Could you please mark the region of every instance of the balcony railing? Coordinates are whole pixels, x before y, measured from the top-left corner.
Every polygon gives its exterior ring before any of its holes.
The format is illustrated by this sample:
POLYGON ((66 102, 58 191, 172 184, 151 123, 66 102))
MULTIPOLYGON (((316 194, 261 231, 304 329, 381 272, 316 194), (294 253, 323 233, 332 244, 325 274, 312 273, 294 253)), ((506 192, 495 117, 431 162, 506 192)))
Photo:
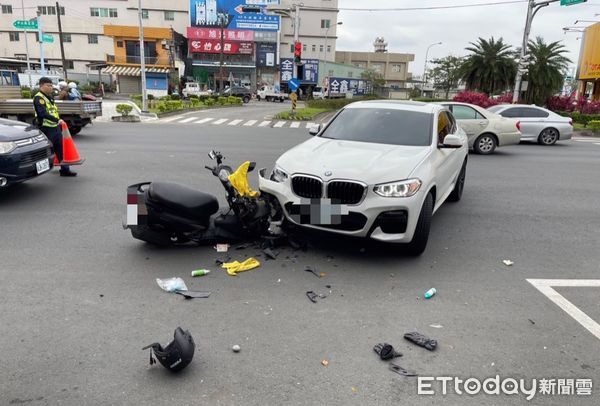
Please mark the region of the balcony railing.
MULTIPOLYGON (((120 56, 110 55, 106 54, 106 62, 111 63, 118 64, 122 64, 141 65, 141 57, 138 55, 132 55, 120 56)), ((166 67, 170 66, 170 62, 168 57, 164 56, 154 57, 148 57, 148 56, 144 58, 145 64, 149 66, 159 66, 166 67)))

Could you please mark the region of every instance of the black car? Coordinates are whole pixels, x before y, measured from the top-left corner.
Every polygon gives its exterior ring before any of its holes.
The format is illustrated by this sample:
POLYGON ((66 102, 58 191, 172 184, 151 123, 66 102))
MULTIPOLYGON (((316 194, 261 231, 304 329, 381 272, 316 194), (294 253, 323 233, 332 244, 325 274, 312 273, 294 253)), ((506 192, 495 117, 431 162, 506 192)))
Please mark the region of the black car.
POLYGON ((0 119, 0 189, 14 183, 22 182, 40 175, 49 171, 53 166, 54 155, 51 144, 43 133, 34 127, 29 126, 22 122, 2 119, 0 119))
POLYGON ((227 97, 228 96, 233 96, 242 98, 243 102, 247 103, 251 100, 252 96, 252 92, 248 89, 244 87, 238 86, 234 86, 228 88, 223 91, 223 96, 227 97))

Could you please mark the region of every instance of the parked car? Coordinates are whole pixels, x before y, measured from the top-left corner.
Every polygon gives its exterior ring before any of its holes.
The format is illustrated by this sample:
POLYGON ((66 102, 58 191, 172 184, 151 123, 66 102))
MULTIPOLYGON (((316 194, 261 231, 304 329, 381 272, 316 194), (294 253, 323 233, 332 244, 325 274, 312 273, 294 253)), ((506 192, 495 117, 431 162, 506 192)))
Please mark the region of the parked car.
POLYGON ((279 157, 271 173, 262 168, 259 174, 260 189, 264 193, 271 194, 278 200, 288 221, 306 227, 336 233, 394 243, 404 243, 408 254, 419 255, 424 251, 428 239, 431 217, 446 200, 457 201, 461 199, 466 173, 468 149, 466 133, 457 126, 451 113, 441 105, 410 102, 380 100, 358 102, 347 105, 323 128, 319 125, 312 127, 309 131, 314 137, 289 150, 279 157))
POLYGON ((276 101, 284 102, 288 95, 280 91, 278 87, 262 86, 257 92, 257 100, 276 101))
POLYGON ((53 167, 53 162, 54 156, 51 145, 46 136, 37 129, 22 122, 4 119, 0 119, 0 189, 9 185, 25 181, 38 176, 47 172, 53 167))
POLYGON ((222 95, 226 97, 230 96, 241 97, 244 103, 248 103, 251 99, 252 97, 252 93, 248 88, 240 86, 232 86, 234 87, 229 87, 224 90, 222 94, 222 95))
POLYGON ((515 119, 505 118, 473 104, 454 102, 445 102, 441 103, 451 111, 458 124, 466 133, 469 141, 469 146, 476 153, 484 155, 488 155, 493 153, 497 147, 518 144, 521 138, 520 126, 520 122, 515 119))
POLYGON ((321 100, 326 98, 327 93, 327 89, 326 88, 318 87, 314 87, 312 93, 312 95, 313 99, 317 100, 321 100))
POLYGON ((540 144, 545 145, 552 145, 559 141, 571 139, 573 131, 572 119, 561 116, 549 110, 533 105, 505 104, 489 107, 487 110, 505 117, 520 120, 521 141, 536 141, 540 144))
POLYGON ((183 97, 187 98, 192 95, 197 96, 211 96, 214 92, 210 89, 204 89, 202 85, 196 82, 187 82, 185 86, 182 90, 183 97))

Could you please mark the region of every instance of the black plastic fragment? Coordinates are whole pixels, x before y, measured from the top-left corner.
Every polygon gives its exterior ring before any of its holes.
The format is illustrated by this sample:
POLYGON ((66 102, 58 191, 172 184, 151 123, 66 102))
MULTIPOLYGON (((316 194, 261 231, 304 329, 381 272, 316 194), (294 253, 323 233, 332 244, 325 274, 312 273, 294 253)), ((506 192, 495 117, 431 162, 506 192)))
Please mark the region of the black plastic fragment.
POLYGON ((393 346, 387 343, 377 343, 373 348, 373 349, 379 356, 381 360, 389 360, 397 357, 401 357, 402 355, 403 354, 394 350, 393 346))
POLYGON ((320 276, 318 272, 316 270, 309 266, 307 266, 304 270, 307 272, 309 272, 320 278, 320 276))
POLYGON ((313 291, 308 291, 307 290, 306 295, 312 303, 317 303, 317 301, 318 295, 313 291))
POLYGON ((437 345, 437 340, 428 337, 418 332, 405 333, 404 338, 416 344, 417 345, 427 349, 427 350, 432 351, 436 349, 437 345))
POLYGON ((187 299, 196 298, 207 298, 210 296, 212 292, 202 291, 192 291, 186 290, 188 291, 180 290, 175 290, 175 293, 179 294, 183 296, 187 299))
POLYGON ((417 375, 414 371, 409 371, 404 368, 401 366, 393 362, 391 362, 389 366, 390 370, 399 374, 400 375, 408 377, 418 376, 417 375))

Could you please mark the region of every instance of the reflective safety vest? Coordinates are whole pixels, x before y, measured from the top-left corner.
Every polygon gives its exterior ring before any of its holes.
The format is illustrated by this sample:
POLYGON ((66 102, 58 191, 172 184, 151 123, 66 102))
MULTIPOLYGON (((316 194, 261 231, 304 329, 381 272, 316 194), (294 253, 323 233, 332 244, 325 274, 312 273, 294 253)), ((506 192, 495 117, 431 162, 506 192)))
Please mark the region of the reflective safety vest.
MULTIPOLYGON (((48 114, 58 119, 60 118, 59 116, 58 109, 54 103, 50 101, 44 93, 40 91, 34 97, 40 96, 42 100, 48 114)), ((44 119, 42 125, 42 126, 47 127, 57 127, 59 122, 54 122, 48 119, 44 119)), ((36 120, 37 118, 37 112, 36 114, 36 120)))

